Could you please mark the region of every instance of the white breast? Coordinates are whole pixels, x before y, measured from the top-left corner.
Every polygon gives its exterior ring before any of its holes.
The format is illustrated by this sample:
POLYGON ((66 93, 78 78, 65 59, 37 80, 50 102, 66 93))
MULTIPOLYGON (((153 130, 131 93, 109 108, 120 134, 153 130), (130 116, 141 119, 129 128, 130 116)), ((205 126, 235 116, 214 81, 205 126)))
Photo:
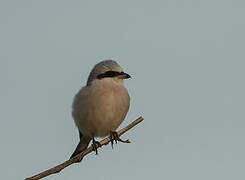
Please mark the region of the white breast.
POLYGON ((115 131, 124 119, 129 109, 130 99, 127 91, 123 84, 116 82, 109 78, 106 78, 102 80, 95 80, 90 86, 82 88, 75 97, 73 104, 73 112, 72 114, 76 124, 82 134, 90 136, 94 135, 95 136, 104 136, 108 135, 110 131, 115 131))

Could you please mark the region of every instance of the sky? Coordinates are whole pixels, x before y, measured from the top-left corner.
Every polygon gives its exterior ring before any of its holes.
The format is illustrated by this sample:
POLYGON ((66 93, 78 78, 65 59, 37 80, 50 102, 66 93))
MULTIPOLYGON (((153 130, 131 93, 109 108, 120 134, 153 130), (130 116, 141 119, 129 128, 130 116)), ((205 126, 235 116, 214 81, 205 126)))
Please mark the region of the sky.
POLYGON ((127 117, 120 127, 125 126, 140 116, 144 116, 144 121, 121 137, 131 140, 131 144, 116 144, 112 150, 109 145, 99 150, 99 154, 92 153, 85 157, 81 163, 69 166, 60 173, 46 178, 52 180, 79 179, 99 179, 103 180, 116 179, 121 180, 134 178, 144 180, 152 178, 174 180, 216 180, 245 179, 245 157, 245 130, 245 85, 244 81, 245 53, 245 2, 240 0, 163 0, 154 0, 150 1, 140 0, 130 1, 100 0, 73 0, 69 1, 59 0, 0 0, 0 80, 1 84, 0 97, 0 139, 1 179, 23 179, 61 163, 69 158, 79 141, 78 133, 71 115, 71 106, 74 96, 86 82, 88 75, 93 66, 101 60, 115 59, 132 78, 124 82, 131 97, 131 105, 127 117))

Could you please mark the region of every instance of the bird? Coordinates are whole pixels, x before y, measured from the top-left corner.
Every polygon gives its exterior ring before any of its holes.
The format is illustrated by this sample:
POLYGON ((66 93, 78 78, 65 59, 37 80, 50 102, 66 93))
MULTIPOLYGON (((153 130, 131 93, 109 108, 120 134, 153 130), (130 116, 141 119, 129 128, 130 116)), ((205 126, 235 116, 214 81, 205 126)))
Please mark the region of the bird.
POLYGON ((98 154, 97 147, 102 146, 99 142, 95 140, 95 137, 104 137, 110 134, 110 140, 113 149, 113 139, 117 144, 117 141, 125 142, 124 140, 120 139, 116 131, 115 131, 124 120, 128 112, 130 105, 130 97, 126 88, 124 85, 124 79, 128 79, 132 77, 123 71, 122 67, 114 60, 103 60, 94 66, 89 74, 86 86, 82 87, 75 96, 73 100, 72 109, 72 116, 76 126, 78 128, 80 141, 72 155, 71 154, 70 159, 82 152, 87 148, 92 139, 92 146, 94 151, 98 154))

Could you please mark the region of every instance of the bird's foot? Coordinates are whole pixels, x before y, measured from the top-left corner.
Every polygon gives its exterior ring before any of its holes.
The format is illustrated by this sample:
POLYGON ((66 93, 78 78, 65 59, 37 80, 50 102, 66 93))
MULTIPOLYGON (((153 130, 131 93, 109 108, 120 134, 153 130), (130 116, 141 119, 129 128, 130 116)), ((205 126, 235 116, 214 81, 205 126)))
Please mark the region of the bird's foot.
POLYGON ((117 141, 119 141, 123 143, 129 143, 131 142, 127 139, 128 140, 123 140, 121 139, 116 131, 110 131, 110 140, 112 148, 113 150, 113 145, 114 141, 113 143, 114 139, 117 144, 117 141))
POLYGON ((94 152, 95 150, 96 156, 98 153, 98 149, 97 151, 98 147, 101 147, 102 146, 100 142, 95 140, 93 137, 92 146, 94 152))

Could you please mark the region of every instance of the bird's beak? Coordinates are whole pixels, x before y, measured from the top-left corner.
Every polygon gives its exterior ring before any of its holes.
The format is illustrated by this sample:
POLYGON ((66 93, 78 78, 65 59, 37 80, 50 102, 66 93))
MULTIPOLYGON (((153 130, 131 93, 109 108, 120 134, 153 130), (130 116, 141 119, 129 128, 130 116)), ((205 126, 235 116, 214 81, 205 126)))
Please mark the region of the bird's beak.
POLYGON ((121 72, 120 77, 122 79, 127 79, 132 77, 128 74, 124 72, 121 72))

